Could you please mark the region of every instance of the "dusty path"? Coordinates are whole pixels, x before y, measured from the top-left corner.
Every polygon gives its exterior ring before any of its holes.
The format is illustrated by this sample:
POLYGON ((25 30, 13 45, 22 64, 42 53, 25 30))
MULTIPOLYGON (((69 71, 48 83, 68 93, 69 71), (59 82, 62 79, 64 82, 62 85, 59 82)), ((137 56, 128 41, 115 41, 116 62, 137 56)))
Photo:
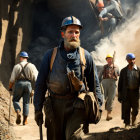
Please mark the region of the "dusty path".
MULTIPOLYGON (((19 125, 14 124, 14 126, 13 126, 16 136, 16 140, 40 140, 39 131, 39 127, 37 126, 35 121, 34 120, 34 109, 33 104, 30 104, 29 111, 30 109, 30 113, 28 119, 28 124, 24 126, 23 127, 22 123, 19 125)), ((42 125, 43 131, 43 139, 45 140, 46 138, 46 130, 44 126, 45 125, 42 125)))
MULTIPOLYGON (((111 128, 120 127, 124 127, 124 125, 121 119, 120 120, 121 116, 121 107, 117 100, 117 98, 115 98, 114 107, 114 109, 112 113, 113 117, 114 118, 110 121, 106 121, 106 111, 104 109, 104 105, 103 108, 103 114, 100 122, 96 125, 90 125, 90 128, 89 133, 91 134, 101 132, 105 132, 109 130, 111 128)), ((13 127, 15 131, 16 137, 17 139, 15 140, 39 140, 39 129, 34 120, 34 108, 32 104, 30 104, 30 114, 28 120, 28 124, 26 126, 20 125, 18 125, 14 124, 14 127, 13 127)), ((43 127, 43 134, 44 140, 46 139, 46 130, 44 126, 43 127)), ((138 122, 140 122, 140 113, 139 115, 138 122)), ((89 135, 84 138, 87 138, 88 140, 89 135)), ((91 140, 91 135, 90 138, 91 140)))

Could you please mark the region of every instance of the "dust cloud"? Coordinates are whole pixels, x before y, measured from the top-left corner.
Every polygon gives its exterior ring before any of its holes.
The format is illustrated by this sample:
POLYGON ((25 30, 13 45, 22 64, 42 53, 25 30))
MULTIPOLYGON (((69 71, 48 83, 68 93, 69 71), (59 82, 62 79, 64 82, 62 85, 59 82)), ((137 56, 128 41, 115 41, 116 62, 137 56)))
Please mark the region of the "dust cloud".
POLYGON ((140 51, 139 47, 140 45, 140 17, 139 19, 140 11, 140 3, 138 3, 135 11, 137 12, 121 26, 116 28, 116 29, 110 36, 100 40, 100 41, 95 47, 95 51, 91 52, 92 55, 95 60, 96 65, 103 65, 107 62, 105 62, 105 58, 107 54, 114 54, 114 50, 116 52, 115 59, 115 64, 117 64, 120 68, 120 69, 127 65, 127 63, 125 59, 127 53, 134 53, 136 56, 136 64, 140 65, 140 55, 139 57, 140 51))

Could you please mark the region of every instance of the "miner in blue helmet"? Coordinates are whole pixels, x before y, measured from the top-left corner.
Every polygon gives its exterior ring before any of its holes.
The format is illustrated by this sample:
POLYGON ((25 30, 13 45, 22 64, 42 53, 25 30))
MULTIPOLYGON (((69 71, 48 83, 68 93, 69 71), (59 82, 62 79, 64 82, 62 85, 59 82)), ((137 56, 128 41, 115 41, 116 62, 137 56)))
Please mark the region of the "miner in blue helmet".
POLYGON ((118 100, 122 105, 122 120, 124 120, 125 128, 129 128, 131 124, 132 125, 135 126, 137 122, 136 118, 138 114, 139 108, 139 96, 140 78, 140 69, 135 63, 136 56, 132 53, 128 53, 126 56, 126 61, 127 59, 128 65, 126 67, 121 70, 118 85, 118 100))
POLYGON ((35 82, 37 78, 38 72, 35 66, 27 61, 29 57, 28 53, 24 51, 23 51, 19 54, 20 58, 20 63, 16 64, 13 69, 10 79, 9 84, 9 90, 12 95, 13 93, 13 104, 15 111, 17 115, 16 122, 16 124, 20 124, 21 122, 21 108, 19 102, 22 97, 23 99, 23 125, 26 125, 27 123, 27 118, 29 114, 29 103, 30 97, 32 94, 32 84, 35 83, 35 82), (14 83, 15 85, 15 86, 14 90, 12 90, 14 83))
POLYGON ((80 41, 80 31, 82 27, 80 20, 73 16, 70 16, 63 19, 61 26, 61 34, 63 41, 56 48, 48 50, 45 55, 42 62, 41 61, 41 66, 37 80, 36 85, 34 97, 35 115, 35 120, 38 126, 43 125, 43 106, 44 104, 45 121, 45 125, 47 129, 47 140, 81 140, 83 135, 88 132, 88 124, 90 120, 86 118, 84 101, 78 96, 85 90, 85 85, 83 81, 85 75, 89 90, 93 94, 94 90, 96 95, 100 106, 102 105, 103 99, 98 79, 96 67, 92 58, 89 52, 84 49, 79 46, 81 46, 80 41), (47 99, 46 96, 46 90, 47 92, 47 99))
POLYGON ((27 58, 29 58, 28 53, 24 51, 23 51, 20 53, 20 57, 27 58))

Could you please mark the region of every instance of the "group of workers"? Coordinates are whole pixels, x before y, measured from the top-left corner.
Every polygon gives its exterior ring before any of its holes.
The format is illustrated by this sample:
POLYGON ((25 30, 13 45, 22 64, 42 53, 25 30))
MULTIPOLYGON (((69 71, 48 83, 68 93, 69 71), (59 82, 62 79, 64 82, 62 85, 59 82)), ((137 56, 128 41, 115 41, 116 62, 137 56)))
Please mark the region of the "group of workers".
POLYGON ((136 66, 135 61, 135 56, 133 53, 129 53, 126 55, 126 59, 128 63, 128 65, 120 71, 120 74, 118 67, 114 64, 113 57, 112 55, 108 54, 106 57, 107 64, 105 65, 100 73, 99 78, 103 86, 104 91, 105 103, 105 110, 107 110, 107 115, 106 120, 108 121, 112 119, 111 113, 113 106, 113 102, 116 94, 117 84, 117 79, 118 81, 118 100, 121 104, 122 105, 121 109, 122 115, 122 120, 124 120, 125 128, 130 128, 131 125, 134 126, 138 123, 137 122, 136 118, 138 114, 139 108, 139 97, 140 77, 140 71, 138 66, 136 66), (119 76, 119 81, 118 79, 119 76))
MULTIPOLYGON (((61 34, 63 41, 54 49, 49 49, 43 58, 39 72, 39 74, 35 66, 27 61, 29 57, 26 52, 20 52, 20 63, 14 66, 11 76, 9 84, 9 91, 12 91, 13 85, 15 84, 14 92, 13 97, 13 103, 15 111, 17 114, 16 123, 19 124, 21 123, 21 109, 19 103, 20 100, 23 96, 23 125, 28 124, 27 119, 29 112, 29 101, 32 89, 31 83, 36 81, 35 87, 34 100, 35 116, 35 120, 38 126, 42 125, 44 123, 43 118, 43 109, 44 107, 45 119, 45 126, 47 129, 47 140, 82 140, 82 138, 88 131, 87 124, 89 121, 87 120, 86 113, 85 101, 78 97, 82 92, 87 92, 87 86, 88 88, 88 92, 93 92, 93 95, 95 95, 97 100, 100 112, 101 113, 101 108, 103 104, 103 95, 105 98, 105 108, 107 111, 107 115, 106 120, 108 121, 112 119, 111 113, 114 99, 116 94, 117 85, 116 82, 119 76, 118 89, 118 100, 122 105, 122 118, 124 121, 126 127, 130 127, 130 114, 132 114, 132 125, 136 125, 136 117, 138 113, 139 105, 138 98, 139 100, 140 72, 139 68, 135 65, 135 56, 131 53, 127 54, 126 59, 128 63, 126 67, 122 69, 120 73, 118 67, 114 64, 113 56, 107 55, 106 59, 107 63, 103 68, 98 77, 96 66, 92 57, 90 53, 86 50, 81 47, 80 40, 80 31, 83 27, 80 21, 74 16, 66 17, 62 22, 61 29, 61 34), (104 94, 101 93, 100 81, 103 84, 104 94), (83 57, 86 63, 83 63, 83 57)), ((105 11, 101 12, 100 17, 102 18, 103 13, 107 13, 105 11)))

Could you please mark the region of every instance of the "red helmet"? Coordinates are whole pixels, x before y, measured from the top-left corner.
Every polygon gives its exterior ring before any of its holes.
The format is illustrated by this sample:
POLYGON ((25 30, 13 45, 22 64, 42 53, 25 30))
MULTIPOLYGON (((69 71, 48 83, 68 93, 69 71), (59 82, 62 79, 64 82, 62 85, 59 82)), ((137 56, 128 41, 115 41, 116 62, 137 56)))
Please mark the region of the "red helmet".
POLYGON ((103 8, 104 6, 104 5, 103 1, 98 1, 97 5, 95 6, 98 8, 103 8))

